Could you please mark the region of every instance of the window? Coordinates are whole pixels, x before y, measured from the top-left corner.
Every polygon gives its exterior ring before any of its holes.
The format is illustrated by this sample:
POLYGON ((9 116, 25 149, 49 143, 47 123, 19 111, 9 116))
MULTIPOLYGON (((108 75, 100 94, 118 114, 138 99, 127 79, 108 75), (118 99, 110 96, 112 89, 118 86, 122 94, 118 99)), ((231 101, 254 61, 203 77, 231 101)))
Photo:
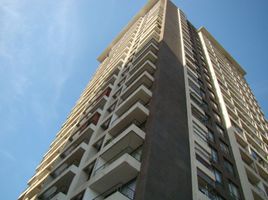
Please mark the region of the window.
POLYGON ((117 103, 117 101, 111 105, 108 109, 109 114, 110 113, 114 111, 116 107, 117 103))
POLYGON ((194 81, 198 82, 199 80, 197 76, 192 72, 188 69, 187 70, 188 77, 189 75, 194 81))
POLYGON ((202 128, 194 121, 193 122, 193 130, 195 134, 196 135, 201 139, 206 142, 207 142, 207 132, 202 128))
POLYGON ((84 196, 85 191, 83 191, 77 195, 70 200, 82 200, 84 196))
MULTIPOLYGON (((200 145, 196 142, 195 143, 195 150, 196 154, 197 154, 201 157, 208 162, 209 162, 210 157, 210 153, 200 145)), ((210 168, 209 166, 208 168, 210 168)))
POLYGON ((228 186, 229 190, 231 196, 238 200, 240 199, 240 195, 238 189, 237 185, 236 187, 232 182, 229 182, 228 186))
POLYGON ((90 179, 93 172, 94 167, 96 162, 96 161, 95 159, 92 163, 83 170, 86 174, 87 176, 87 180, 89 180, 90 179))
POLYGON ((201 98, 193 92, 190 93, 191 100, 195 102, 195 103, 200 106, 204 103, 203 102, 202 98, 201 98))
POLYGON ((217 122, 221 123, 221 119, 219 115, 218 114, 214 112, 214 116, 217 121, 217 122))
POLYGON ((122 187, 120 192, 130 199, 134 199, 134 197, 136 186, 136 178, 133 180, 132 180, 123 186, 122 187))
POLYGON ((112 90, 109 86, 103 93, 103 95, 105 95, 109 97, 110 94, 112 90))
POLYGON ((251 148, 251 155, 254 159, 258 160, 259 158, 259 157, 255 151, 251 148))
POLYGON ((220 142, 220 147, 221 151, 222 151, 226 154, 230 154, 229 149, 227 145, 221 141, 220 142))
POLYGON ((111 121, 111 117, 105 121, 101 126, 101 127, 104 131, 108 129, 109 126, 111 121))
POLYGON ((190 79, 188 79, 189 86, 195 91, 199 94, 200 88, 196 85, 198 84, 196 84, 190 79))
POLYGON ((103 137, 94 144, 93 145, 94 148, 98 151, 100 151, 101 148, 104 140, 104 137, 103 137))
POLYGON ((120 88, 113 96, 114 99, 118 98, 121 92, 122 88, 120 88))
POLYGON ((211 165, 203 158, 198 154, 196 152, 195 157, 196 155, 196 160, 197 160, 205 166, 206 168, 211 169, 211 165))
POLYGON ((214 173, 216 182, 218 184, 222 184, 222 175, 218 170, 214 169, 214 173))
POLYGON ((119 87, 125 82, 126 78, 122 79, 118 84, 118 88, 119 87))
MULTIPOLYGON (((90 119, 89 121, 95 125, 97 125, 98 122, 100 117, 100 113, 96 112, 90 119)), ((81 128, 82 130, 82 127, 81 128)))
POLYGON ((224 167, 227 172, 234 176, 234 170, 233 166, 230 162, 225 159, 224 162, 224 167))
POLYGON ((208 129, 208 133, 207 136, 210 141, 215 142, 214 133, 209 130, 208 129))
POLYGON ((202 123, 205 125, 206 125, 209 119, 209 116, 207 115, 202 114, 198 109, 193 106, 192 107, 192 112, 193 116, 197 119, 202 123))
POLYGON ((219 135, 222 135, 220 136, 224 137, 224 132, 223 128, 222 128, 218 125, 216 125, 217 133, 218 131, 219 135))
POLYGON ((215 96, 212 91, 209 91, 210 97, 211 98, 214 100, 215 98, 215 96))
POLYGON ((218 161, 218 154, 216 150, 212 148, 211 149, 211 161, 217 163, 218 161))
POLYGON ((203 193, 205 195, 210 199, 216 199, 216 193, 214 189, 214 181, 202 171, 198 168, 197 167, 198 183, 198 187, 199 191, 203 193))
POLYGON ((211 104, 214 110, 218 111, 218 107, 216 103, 212 101, 211 100, 211 104))

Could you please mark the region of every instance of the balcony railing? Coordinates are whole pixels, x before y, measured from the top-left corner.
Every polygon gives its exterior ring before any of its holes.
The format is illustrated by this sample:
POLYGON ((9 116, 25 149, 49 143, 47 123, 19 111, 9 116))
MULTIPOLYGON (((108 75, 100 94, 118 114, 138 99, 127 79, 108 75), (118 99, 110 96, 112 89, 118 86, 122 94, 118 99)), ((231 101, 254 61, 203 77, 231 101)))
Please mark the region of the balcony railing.
POLYGON ((138 152, 139 148, 135 149, 135 150, 129 147, 127 147, 117 154, 112 158, 109 160, 107 162, 96 169, 94 170, 93 175, 94 176, 100 172, 101 171, 108 167, 109 165, 118 159, 123 155, 127 153, 128 154, 130 155, 138 161, 140 162, 141 152, 138 152))
POLYGON ((133 106, 126 112, 121 116, 112 122, 111 125, 110 129, 108 131, 113 137, 121 132, 134 121, 136 121, 138 122, 138 126, 143 124, 146 121, 149 114, 149 110, 145 107, 149 105, 144 105, 138 102, 133 106))
POLYGON ((99 193, 103 193, 114 185, 121 183, 125 184, 136 177, 140 171, 140 169, 141 163, 137 160, 140 160, 141 150, 140 148, 138 152, 125 153, 120 157, 116 159, 115 158, 107 164, 105 164, 95 170, 91 177, 89 181, 89 187, 93 190, 99 193))
POLYGON ((104 147, 101 152, 100 157, 106 161, 109 160, 123 150, 128 147, 135 149, 142 145, 144 141, 145 135, 145 134, 139 127, 132 123, 130 126, 129 126, 122 132, 117 136, 115 137, 113 137, 105 142, 104 147))
POLYGON ((262 189, 257 186, 253 186, 259 194, 257 195, 260 195, 263 199, 267 199, 268 197, 266 192, 262 189))
POLYGON ((42 199, 43 200, 62 200, 66 199, 66 195, 64 193, 60 192, 58 192, 58 190, 52 193, 52 194, 47 197, 42 199))
POLYGON ((135 190, 129 187, 125 186, 121 184, 117 184, 119 185, 116 185, 106 191, 94 198, 91 200, 97 200, 110 199, 108 198, 112 196, 117 192, 119 192, 120 193, 128 199, 133 200, 134 198, 135 190))

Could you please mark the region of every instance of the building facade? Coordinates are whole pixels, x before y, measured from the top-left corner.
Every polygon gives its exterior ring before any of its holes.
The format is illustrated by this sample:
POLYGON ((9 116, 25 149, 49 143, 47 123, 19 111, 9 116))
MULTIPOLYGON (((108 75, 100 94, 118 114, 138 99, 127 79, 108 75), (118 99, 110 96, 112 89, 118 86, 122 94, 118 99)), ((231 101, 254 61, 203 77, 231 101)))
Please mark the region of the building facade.
POLYGON ((241 67, 205 28, 196 29, 187 19, 184 13, 168 0, 150 0, 147 4, 133 19, 103 53, 99 56, 100 66, 79 99, 41 162, 37 167, 35 175, 28 181, 28 188, 20 195, 19 200, 125 200, 131 199, 142 200, 261 200, 268 199, 268 125, 261 110, 244 77, 246 73, 241 67))

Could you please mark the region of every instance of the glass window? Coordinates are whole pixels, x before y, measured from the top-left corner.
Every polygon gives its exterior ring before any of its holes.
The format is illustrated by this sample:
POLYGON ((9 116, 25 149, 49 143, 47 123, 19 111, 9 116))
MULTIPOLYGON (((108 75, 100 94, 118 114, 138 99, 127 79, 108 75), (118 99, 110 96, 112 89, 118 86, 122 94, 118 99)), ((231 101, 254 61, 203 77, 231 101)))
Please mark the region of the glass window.
POLYGON ((224 167, 228 173, 229 173, 233 175, 234 175, 234 170, 233 166, 229 161, 225 160, 224 161, 224 167))
POLYGON ((207 135, 209 140, 213 142, 215 142, 214 133, 209 130, 208 129, 208 134, 207 135))
POLYGON ((202 128, 194 121, 193 122, 193 130, 196 135, 201 139, 206 142, 207 142, 207 132, 202 128))
POLYGON ((85 191, 83 191, 77 195, 70 200, 82 200, 84 196, 85 191))
POLYGON ((252 149, 251 150, 251 156, 255 159, 257 160, 259 157, 256 152, 252 149))
POLYGON ((136 179, 135 179, 131 181, 125 185, 121 188, 121 193, 123 194, 130 199, 134 199, 134 197, 136 186, 136 179))
POLYGON ((211 149, 211 160, 214 162, 218 162, 218 155, 216 150, 212 148, 211 149))
POLYGON ((197 119, 203 124, 206 125, 209 120, 209 117, 206 113, 205 115, 199 111, 196 107, 192 106, 192 115, 197 119))
POLYGON ((236 186, 231 182, 229 182, 228 186, 230 194, 230 195, 236 199, 240 199, 240 196, 237 186, 236 186))
POLYGON ((229 149, 227 145, 221 141, 220 142, 220 146, 221 152, 222 150, 225 154, 229 154, 229 149))
POLYGON ((104 140, 104 137, 103 137, 96 142, 95 141, 95 145, 94 143, 93 146, 97 151, 100 151, 101 148, 104 140))
POLYGON ((222 184, 222 175, 218 170, 214 169, 214 172, 216 183, 221 184, 222 184))
POLYGON ((214 117, 216 118, 217 122, 221 123, 221 118, 218 114, 214 112, 214 117))
POLYGON ((224 137, 224 132, 223 128, 222 128, 218 125, 216 125, 217 132, 223 137, 224 137))

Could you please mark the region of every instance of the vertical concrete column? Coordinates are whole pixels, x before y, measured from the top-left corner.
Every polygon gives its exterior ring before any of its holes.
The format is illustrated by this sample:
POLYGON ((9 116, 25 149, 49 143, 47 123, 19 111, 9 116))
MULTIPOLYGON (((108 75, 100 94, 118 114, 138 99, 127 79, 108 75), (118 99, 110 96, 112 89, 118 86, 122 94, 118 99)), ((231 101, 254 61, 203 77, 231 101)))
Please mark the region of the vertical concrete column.
POLYGON ((179 199, 188 200, 192 199, 191 167, 190 160, 190 150, 188 124, 187 110, 185 89, 184 68, 182 61, 182 53, 180 37, 178 13, 177 7, 167 0, 163 2, 165 5, 163 38, 159 46, 157 69, 155 76, 155 82, 153 88, 153 95, 150 107, 150 114, 146 129, 146 136, 143 153, 141 172, 138 178, 135 199, 138 200, 177 200, 179 199))

